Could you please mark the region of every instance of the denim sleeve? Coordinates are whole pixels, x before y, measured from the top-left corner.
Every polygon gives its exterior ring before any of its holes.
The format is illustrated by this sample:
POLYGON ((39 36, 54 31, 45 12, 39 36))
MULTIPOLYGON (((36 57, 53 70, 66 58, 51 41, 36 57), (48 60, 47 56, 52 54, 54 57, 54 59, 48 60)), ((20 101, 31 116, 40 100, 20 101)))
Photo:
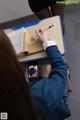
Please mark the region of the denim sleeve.
POLYGON ((51 46, 53 47, 48 47, 46 50, 48 56, 52 69, 52 70, 49 77, 48 78, 45 82, 44 90, 44 94, 45 102, 46 100, 48 107, 51 109, 49 110, 53 110, 55 109, 60 98, 61 97, 63 96, 65 88, 65 86, 67 78, 67 68, 66 64, 65 64, 63 59, 57 47, 58 46, 51 46))

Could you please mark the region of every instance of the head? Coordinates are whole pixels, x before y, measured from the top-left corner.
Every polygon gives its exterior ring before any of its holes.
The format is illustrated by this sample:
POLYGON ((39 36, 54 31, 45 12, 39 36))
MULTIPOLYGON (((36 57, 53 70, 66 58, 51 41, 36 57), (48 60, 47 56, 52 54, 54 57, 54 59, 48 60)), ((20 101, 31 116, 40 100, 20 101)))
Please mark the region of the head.
POLYGON ((24 72, 21 65, 18 61, 13 47, 5 33, 2 31, 0 31, 0 112, 7 112, 10 119, 13 120, 35 120, 37 119, 35 110, 34 109, 30 95, 30 92, 27 84, 25 79, 24 72))

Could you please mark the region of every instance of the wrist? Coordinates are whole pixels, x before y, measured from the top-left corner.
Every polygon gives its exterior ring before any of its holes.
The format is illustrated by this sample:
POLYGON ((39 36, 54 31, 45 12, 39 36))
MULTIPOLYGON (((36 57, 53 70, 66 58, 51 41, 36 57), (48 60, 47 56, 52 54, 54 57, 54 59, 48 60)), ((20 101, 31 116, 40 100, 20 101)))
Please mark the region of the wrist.
POLYGON ((56 42, 52 40, 48 40, 43 42, 43 47, 45 51, 46 49, 47 48, 51 46, 55 46, 56 45, 57 46, 56 42))

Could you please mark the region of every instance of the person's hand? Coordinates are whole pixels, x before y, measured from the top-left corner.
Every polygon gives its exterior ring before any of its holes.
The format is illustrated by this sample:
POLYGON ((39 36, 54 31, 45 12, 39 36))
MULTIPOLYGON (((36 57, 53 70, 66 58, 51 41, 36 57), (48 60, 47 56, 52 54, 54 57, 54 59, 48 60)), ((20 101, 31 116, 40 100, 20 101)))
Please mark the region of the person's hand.
POLYGON ((44 43, 44 42, 49 40, 49 36, 47 32, 48 31, 43 31, 40 29, 36 31, 36 33, 42 43, 44 43))

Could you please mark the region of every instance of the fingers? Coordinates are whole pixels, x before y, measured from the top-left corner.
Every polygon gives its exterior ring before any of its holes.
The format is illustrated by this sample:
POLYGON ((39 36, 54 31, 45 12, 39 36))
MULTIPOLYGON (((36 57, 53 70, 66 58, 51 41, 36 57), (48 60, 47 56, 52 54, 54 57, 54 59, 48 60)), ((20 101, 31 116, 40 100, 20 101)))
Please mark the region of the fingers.
POLYGON ((43 42, 49 39, 49 37, 47 31, 44 32, 42 29, 38 29, 40 30, 36 30, 36 33, 39 38, 40 41, 43 42))
POLYGON ((36 30, 37 35, 39 36, 44 32, 40 29, 38 30, 36 30))
POLYGON ((43 33, 42 29, 40 29, 36 31, 40 32, 38 33, 43 33))

